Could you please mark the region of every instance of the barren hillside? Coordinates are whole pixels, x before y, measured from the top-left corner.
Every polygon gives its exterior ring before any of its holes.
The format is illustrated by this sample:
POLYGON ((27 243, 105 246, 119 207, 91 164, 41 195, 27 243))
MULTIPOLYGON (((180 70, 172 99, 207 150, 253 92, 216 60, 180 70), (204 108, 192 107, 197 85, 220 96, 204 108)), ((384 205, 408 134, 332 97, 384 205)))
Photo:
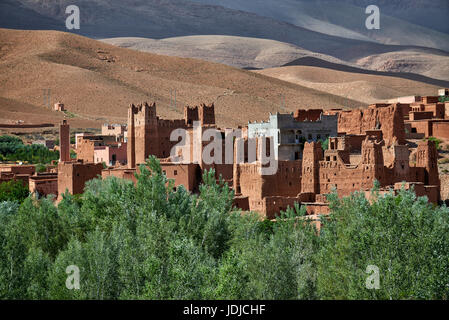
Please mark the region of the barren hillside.
POLYGON ((67 116, 80 126, 90 126, 108 121, 117 122, 126 120, 127 108, 130 102, 157 101, 158 113, 165 117, 182 117, 182 105, 215 102, 218 123, 222 126, 244 124, 249 120, 267 119, 268 112, 291 111, 301 107, 323 107, 360 106, 359 102, 343 100, 339 97, 255 73, 223 65, 199 60, 171 57, 139 52, 114 46, 76 35, 55 31, 24 31, 0 29, 0 99, 0 122, 22 120, 26 122, 42 120, 46 122, 50 120, 57 122, 61 119, 61 113, 50 111, 44 104, 44 89, 51 89, 51 104, 62 100, 70 112, 67 116), (176 89, 177 107, 170 107, 170 90, 176 89), (285 97, 286 109, 280 109, 281 96, 285 97))
POLYGON ((396 77, 334 70, 312 66, 285 66, 283 67, 254 71, 254 72, 286 81, 310 88, 342 96, 354 100, 369 104, 396 97, 414 95, 436 95, 439 86, 425 83, 396 77))
POLYGON ((447 0, 318 0, 253 0, 249 1, 235 0, 192 0, 204 4, 221 6, 231 9, 245 11, 276 20, 286 22, 312 31, 344 38, 376 42, 385 44, 408 45, 442 49, 449 52, 449 38, 447 24, 447 16, 449 12, 449 5, 447 0), (373 4, 378 6, 381 14, 380 29, 373 31, 365 28, 365 21, 368 16, 365 12, 366 7, 373 4))
POLYGON ((345 64, 345 62, 333 57, 309 51, 294 45, 273 40, 244 37, 212 35, 201 35, 197 36, 178 37, 162 39, 135 38, 131 37, 102 39, 103 42, 125 48, 133 49, 144 52, 189 58, 193 58, 220 63, 239 68, 258 68, 260 69, 281 66, 299 58, 309 56, 336 63, 345 64))

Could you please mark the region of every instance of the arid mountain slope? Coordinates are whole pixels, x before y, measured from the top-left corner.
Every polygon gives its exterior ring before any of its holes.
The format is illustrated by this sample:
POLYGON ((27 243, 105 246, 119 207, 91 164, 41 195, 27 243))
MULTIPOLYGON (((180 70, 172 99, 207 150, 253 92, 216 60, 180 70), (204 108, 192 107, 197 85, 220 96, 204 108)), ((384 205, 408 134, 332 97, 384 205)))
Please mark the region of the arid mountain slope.
MULTIPOLYGON (((376 43, 371 39, 367 41, 337 36, 307 29, 283 20, 256 14, 252 12, 227 8, 220 1, 220 5, 208 5, 186 0, 77 0, 76 4, 80 10, 81 29, 72 32, 95 38, 128 37, 140 37, 156 39, 195 35, 225 35, 269 39, 293 44, 307 50, 332 56, 342 60, 349 61, 370 55, 406 49, 406 47, 376 43)), ((29 29, 28 16, 37 23, 31 29, 55 29, 53 21, 59 21, 61 31, 65 26, 65 20, 67 16, 65 12, 67 6, 74 4, 74 0, 6 0, 8 4, 7 8, 0 1, 0 11, 10 10, 11 15, 5 13, 0 23, 0 27, 29 29), (41 16, 51 21, 43 20, 39 23, 41 16)), ((445 45, 449 51, 449 40, 438 40, 440 47, 445 45)), ((418 41, 411 46, 422 46, 423 44, 418 41)), ((254 1, 244 1, 249 4, 254 5, 254 1)), ((282 2, 275 1, 276 5, 281 6, 282 2)), ((426 49, 430 52, 439 51, 434 49, 426 49)), ((274 1, 266 0, 267 4, 274 1)))
POLYGON ((449 2, 445 0, 332 0, 252 0, 248 1, 236 0, 192 0, 204 4, 222 6, 231 9, 244 11, 285 22, 313 31, 344 38, 372 41, 385 44, 410 45, 441 49, 449 52, 449 30, 447 24, 447 17, 449 13, 449 2), (377 5, 380 10, 380 30, 368 30, 365 25, 365 21, 368 16, 364 10, 370 5, 377 5))
POLYGON ((122 47, 151 53, 189 58, 193 58, 220 63, 239 68, 257 68, 261 69, 281 66, 299 58, 308 56, 341 64, 346 64, 345 62, 327 55, 315 53, 301 48, 294 45, 273 40, 243 37, 202 35, 198 36, 177 37, 161 39, 131 38, 133 37, 101 39, 103 42, 122 47))
POLYGON ((449 56, 446 55, 430 54, 415 48, 415 50, 406 50, 373 55, 359 59, 354 63, 362 68, 380 71, 397 72, 408 72, 423 75, 431 78, 449 81, 449 56))
POLYGON ((283 67, 254 71, 255 72, 310 88, 342 96, 346 98, 359 101, 363 103, 369 104, 386 100, 396 97, 414 95, 436 95, 439 86, 428 84, 421 82, 395 77, 335 70, 313 66, 285 66, 283 67))
MULTIPOLYGON (((103 39, 104 42, 126 48, 134 49, 140 51, 179 57, 195 58, 242 68, 252 69, 256 68, 260 69, 292 65, 312 59, 317 62, 318 66, 339 69, 350 67, 375 71, 390 73, 394 76, 412 79, 424 76, 433 79, 449 81, 449 55, 435 50, 430 53, 428 49, 407 49, 365 56, 361 58, 351 60, 352 62, 343 61, 328 55, 312 52, 291 44, 272 40, 244 37, 203 35, 199 36, 178 37, 162 39, 131 38, 133 37, 103 39)), ((438 85, 438 80, 433 83, 438 85)), ((415 79, 423 81, 425 79, 415 79)))
POLYGON ((66 105, 74 121, 94 122, 98 125, 106 121, 125 122, 129 103, 145 101, 156 101, 158 105, 158 113, 165 117, 177 118, 182 117, 182 105, 215 102, 218 123, 222 126, 232 126, 245 123, 249 120, 267 119, 268 112, 291 111, 301 107, 340 107, 344 105, 350 107, 360 106, 359 102, 343 100, 339 97, 248 71, 199 60, 171 57, 140 52, 117 47, 76 35, 54 31, 24 31, 0 29, 0 108, 1 122, 14 120, 33 121, 40 115, 59 121, 61 114, 53 111, 49 114, 48 107, 44 106, 43 89, 51 89, 51 103, 61 100, 66 105), (170 107, 170 90, 176 90, 177 108, 170 107), (281 96, 285 97, 286 109, 280 109, 281 96), (15 104, 14 113, 9 109, 15 104))

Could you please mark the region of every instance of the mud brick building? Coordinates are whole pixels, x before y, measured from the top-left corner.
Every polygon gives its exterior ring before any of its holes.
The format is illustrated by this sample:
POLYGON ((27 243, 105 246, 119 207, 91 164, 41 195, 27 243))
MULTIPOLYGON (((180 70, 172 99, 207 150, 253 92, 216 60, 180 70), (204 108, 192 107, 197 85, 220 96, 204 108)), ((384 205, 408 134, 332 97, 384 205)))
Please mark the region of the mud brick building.
POLYGON ((106 136, 115 136, 117 139, 117 141, 123 141, 126 139, 127 135, 127 125, 123 124, 103 124, 101 128, 101 135, 106 136))
MULTIPOLYGON (((104 178, 111 176, 136 181, 135 173, 151 154, 159 158, 163 173, 169 178, 174 180, 174 188, 183 185, 189 192, 198 192, 204 170, 215 169, 217 180, 220 175, 235 191, 234 207, 259 212, 261 217, 272 219, 282 211, 296 204, 305 205, 310 218, 317 222, 320 215, 330 213, 326 196, 335 189, 339 197, 347 196, 356 191, 365 192, 368 198, 375 181, 379 182, 381 192, 396 192, 402 187, 413 188, 418 196, 427 196, 430 202, 439 202, 440 183, 437 164, 437 151, 433 142, 427 140, 417 141, 413 148, 406 144, 407 132, 407 121, 423 121, 418 117, 441 117, 447 111, 431 97, 420 97, 419 103, 403 104, 375 104, 363 109, 346 111, 336 110, 323 111, 319 109, 299 110, 291 114, 271 114, 268 122, 249 123, 247 128, 242 129, 243 136, 233 138, 230 151, 226 149, 225 139, 232 129, 221 130, 216 127, 214 105, 185 106, 183 118, 172 120, 161 119, 157 116, 155 104, 130 105, 128 112, 127 143, 117 141, 122 136, 123 128, 117 129, 116 135, 103 136, 77 135, 77 145, 78 161, 71 161, 70 156, 69 126, 65 120, 60 127, 60 159, 57 170, 57 179, 50 173, 28 177, 30 188, 41 194, 52 194, 56 185, 59 196, 67 190, 73 194, 82 193, 87 181, 100 176, 104 178), (112 164, 111 151, 103 157, 97 156, 117 143, 121 143, 122 155, 126 155, 127 165, 117 159, 116 167, 104 169, 100 161, 106 159, 112 164), (210 144, 217 138, 222 138, 220 154, 210 154, 215 163, 208 163, 195 157, 211 149, 210 144), (180 139, 170 142, 170 138, 175 129, 182 129, 190 139, 185 145, 179 145, 180 139), (188 156, 182 162, 172 162, 171 153, 173 149, 176 155, 188 156), (203 142, 203 134, 213 128, 211 140, 203 142), (271 166, 273 160, 277 169, 267 175, 264 170, 271 166), (328 150, 323 150, 320 141, 329 138, 328 150), (233 163, 227 163, 227 152, 231 152, 233 163), (268 158, 271 162, 262 164, 268 158)), ((5 173, 1 175, 13 175, 9 171, 5 173)))
MULTIPOLYGON (((184 119, 166 120, 158 117, 155 103, 150 105, 146 102, 138 105, 131 104, 128 110, 128 128, 127 155, 128 163, 126 168, 122 167, 105 169, 102 174, 104 178, 111 176, 128 179, 135 181, 134 175, 139 169, 139 164, 144 164, 150 155, 155 156, 160 159, 162 169, 166 176, 175 181, 175 187, 182 185, 189 191, 196 192, 201 181, 203 170, 215 169, 217 180, 220 176, 232 186, 233 164, 225 164, 224 154, 217 155, 220 159, 219 163, 207 164, 196 158, 211 141, 202 141, 203 131, 209 129, 216 129, 214 105, 184 106, 184 119), (171 133, 177 129, 183 129, 189 138, 189 145, 178 146, 179 141, 170 141, 171 133), (173 163, 170 158, 172 149, 176 150, 176 155, 182 155, 187 161, 173 163)), ((216 130, 220 136, 224 135, 224 131, 216 130)), ((225 150, 224 140, 221 150, 225 150)))
POLYGON ((56 173, 44 172, 46 173, 37 173, 36 175, 30 176, 29 181, 29 189, 31 193, 36 193, 40 197, 45 197, 49 195, 53 195, 57 197, 58 193, 58 174, 56 173))
MULTIPOLYGON (((203 151, 206 146, 214 140, 204 141, 202 139, 204 131, 208 129, 217 129, 222 138, 224 135, 224 131, 219 131, 216 126, 215 121, 215 110, 213 104, 209 105, 202 104, 194 107, 185 106, 183 119, 168 120, 159 118, 157 115, 155 102, 151 105, 145 102, 136 106, 132 104, 128 110, 128 135, 127 150, 128 168, 134 168, 140 164, 145 163, 147 158, 152 155, 162 159, 170 157, 172 149, 176 146, 176 154, 182 153, 182 155, 192 163, 197 163, 204 170, 212 167, 197 158, 203 151), (183 129, 189 138, 189 144, 179 147, 177 141, 170 141, 170 136, 175 129, 183 129)), ((216 156, 221 159, 213 165, 226 179, 232 179, 232 164, 226 165, 224 154, 216 156)), ((225 150, 224 140, 221 150, 225 150)))
POLYGON ((57 169, 58 198, 60 201, 60 195, 64 193, 67 189, 70 194, 80 194, 84 191, 85 183, 90 180, 100 176, 103 166, 101 163, 96 164, 94 163, 86 163, 82 160, 72 161, 70 157, 70 127, 66 120, 64 120, 60 126, 60 157, 57 169))
POLYGON ((170 156, 170 151, 177 142, 170 141, 170 136, 173 130, 178 129, 186 129, 193 121, 197 121, 199 117, 197 108, 189 111, 185 119, 168 120, 160 119, 157 115, 155 102, 151 105, 145 102, 136 106, 133 103, 128 110, 128 146, 127 155, 129 168, 135 168, 137 164, 145 163, 146 159, 151 155, 161 158, 166 158, 170 156))
POLYGON ((22 181, 23 185, 28 187, 31 193, 37 193, 40 197, 44 197, 51 194, 56 195, 58 191, 57 182, 57 173, 50 171, 52 171, 51 167, 47 168, 47 172, 37 173, 34 165, 0 165, 0 183, 9 181, 14 180, 18 181, 22 181))
POLYGON ((273 137, 275 159, 280 160, 297 160, 301 158, 301 144, 305 141, 310 141, 325 140, 329 137, 333 137, 337 136, 337 115, 323 115, 322 110, 299 110, 294 114, 270 114, 270 118, 267 122, 253 123, 248 123, 248 138, 255 138, 264 136, 269 137, 273 137))
POLYGON ((307 206, 307 212, 312 215, 326 214, 330 211, 325 197, 335 189, 340 197, 348 196, 355 191, 364 191, 372 189, 376 180, 384 190, 399 190, 405 182, 405 188, 416 187, 417 196, 427 196, 430 201, 435 203, 439 202, 440 186, 437 165, 437 153, 434 143, 430 141, 421 141, 413 152, 416 160, 413 164, 410 160, 412 152, 407 145, 401 145, 396 142, 390 146, 386 145, 379 131, 373 130, 364 135, 351 135, 329 138, 329 149, 323 151, 320 142, 305 142, 302 160, 292 161, 278 161, 278 171, 273 175, 262 175, 260 170, 262 166, 259 159, 253 163, 234 164, 234 177, 233 186, 237 196, 236 206, 259 212, 262 216, 272 219, 281 211, 293 206, 295 202, 307 206))
POLYGON ((0 183, 7 182, 13 180, 22 181, 24 186, 29 186, 29 177, 35 174, 35 165, 0 165, 0 183))
POLYGON ((76 134, 76 149, 77 159, 85 162, 102 163, 106 163, 106 165, 113 166, 117 164, 125 165, 127 162, 127 142, 117 141, 118 137, 113 135, 94 135, 76 134))
POLYGON ((64 194, 67 189, 70 194, 79 194, 83 193, 86 182, 100 176, 103 169, 103 164, 88 163, 84 163, 79 161, 70 161, 68 162, 60 162, 58 165, 58 195, 64 194))
POLYGON ((362 135, 371 130, 381 130, 382 134, 382 138, 387 146, 391 145, 396 141, 400 144, 405 144, 404 109, 409 106, 398 103, 393 104, 371 104, 367 109, 345 110, 331 110, 326 112, 326 114, 336 114, 338 117, 338 132, 340 135, 349 134, 362 135))
POLYGON ((62 112, 65 111, 65 107, 63 103, 59 102, 57 102, 56 104, 55 102, 53 109, 54 111, 58 111, 62 112))
MULTIPOLYGON (((194 163, 189 163, 185 164, 179 163, 173 163, 167 160, 162 159, 160 163, 162 171, 168 179, 173 179, 175 188, 181 185, 183 185, 186 190, 192 192, 197 192, 202 178, 202 171, 199 165, 194 163)), ((136 183, 137 180, 135 174, 141 172, 139 167, 134 168, 120 167, 118 168, 110 168, 102 170, 102 178, 104 179, 111 176, 132 181, 136 183)))
MULTIPOLYGON (((429 96, 425 97, 422 97, 420 101, 409 104, 408 114, 405 115, 405 123, 406 137, 412 139, 427 138, 432 136, 438 138, 449 139, 449 102, 440 102, 440 97, 436 96, 429 96)), ((442 89, 445 94, 447 89, 443 89, 442 89)))

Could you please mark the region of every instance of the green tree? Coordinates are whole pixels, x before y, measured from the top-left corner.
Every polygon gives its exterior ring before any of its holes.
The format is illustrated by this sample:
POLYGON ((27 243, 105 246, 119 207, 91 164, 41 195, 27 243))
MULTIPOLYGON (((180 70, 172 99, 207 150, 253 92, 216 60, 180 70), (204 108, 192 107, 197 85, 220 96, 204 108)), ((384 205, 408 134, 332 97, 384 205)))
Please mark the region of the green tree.
POLYGON ((391 193, 382 196, 373 190, 374 201, 370 204, 361 193, 344 199, 338 199, 335 193, 330 196, 332 214, 325 221, 320 236, 320 249, 317 258, 318 267, 317 284, 319 297, 326 299, 448 299, 449 274, 445 271, 449 269, 449 233, 449 217, 447 208, 434 206, 428 203, 426 198, 416 198, 413 192, 403 190, 396 196, 391 193), (366 280, 369 275, 366 271, 369 264, 379 268, 380 286, 379 290, 367 289, 366 280))
POLYGON ((28 188, 24 185, 22 181, 12 180, 11 181, 5 182, 0 183, 0 202, 5 201, 16 201, 21 202, 26 198, 28 197, 29 193, 29 192, 28 188))

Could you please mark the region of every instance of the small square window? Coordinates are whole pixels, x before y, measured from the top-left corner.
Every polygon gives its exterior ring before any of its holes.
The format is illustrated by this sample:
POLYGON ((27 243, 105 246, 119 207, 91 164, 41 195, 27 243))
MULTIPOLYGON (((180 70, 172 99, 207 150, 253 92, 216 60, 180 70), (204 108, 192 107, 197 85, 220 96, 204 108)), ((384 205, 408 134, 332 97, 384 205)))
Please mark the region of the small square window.
POLYGON ((176 177, 177 173, 177 170, 174 170, 174 174, 176 177))

